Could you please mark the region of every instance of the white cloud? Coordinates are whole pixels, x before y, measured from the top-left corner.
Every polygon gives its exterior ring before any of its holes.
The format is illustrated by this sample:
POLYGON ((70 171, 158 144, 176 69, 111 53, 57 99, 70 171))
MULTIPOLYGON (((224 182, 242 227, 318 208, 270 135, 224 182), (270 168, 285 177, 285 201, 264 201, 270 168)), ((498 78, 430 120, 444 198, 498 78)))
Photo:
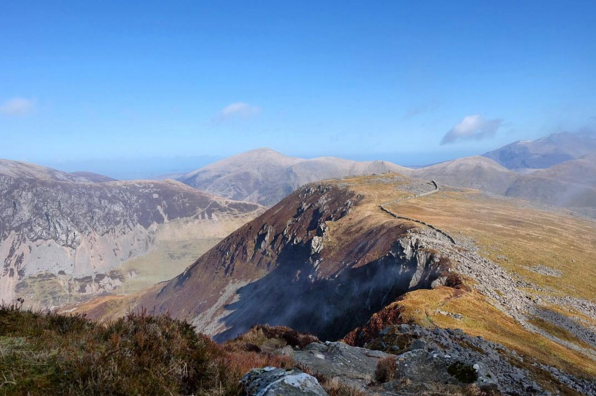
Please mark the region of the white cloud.
POLYGON ((23 98, 12 98, 0 104, 0 113, 2 114, 11 116, 22 115, 29 113, 33 108, 34 103, 30 100, 23 98))
POLYGON ((247 118, 256 114, 260 112, 260 108, 243 102, 237 102, 228 105, 222 109, 214 121, 221 122, 233 118, 247 118))
POLYGON ((490 120, 484 118, 480 115, 468 115, 459 123, 446 133, 441 142, 441 145, 453 143, 464 140, 481 140, 492 137, 494 136, 503 123, 503 119, 494 119, 490 120))

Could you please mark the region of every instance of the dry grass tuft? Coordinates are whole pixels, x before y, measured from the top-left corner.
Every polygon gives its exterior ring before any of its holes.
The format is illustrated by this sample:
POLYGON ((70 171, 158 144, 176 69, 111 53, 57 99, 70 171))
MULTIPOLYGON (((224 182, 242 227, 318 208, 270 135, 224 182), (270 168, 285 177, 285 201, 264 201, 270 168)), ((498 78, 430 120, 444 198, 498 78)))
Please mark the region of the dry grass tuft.
POLYGON ((234 351, 250 351, 270 353, 279 348, 286 346, 300 349, 311 343, 319 341, 318 338, 310 334, 305 334, 284 326, 280 326, 256 325, 247 332, 235 339, 227 342, 224 344, 227 350, 234 351))
POLYGON ((375 378, 376 382, 381 383, 385 383, 391 381, 395 379, 397 374, 397 363, 396 358, 392 356, 389 356, 379 360, 375 372, 375 378))
POLYGON ((291 367, 295 363, 288 357, 245 351, 230 352, 207 337, 196 333, 190 324, 163 316, 150 316, 144 312, 133 314, 105 325, 94 323, 81 316, 73 316, 27 311, 21 311, 18 306, 0 307, 0 371, 4 377, 0 389, 4 395, 43 395, 52 394, 75 395, 136 395, 236 395, 240 393, 239 380, 249 369, 266 366, 291 367))

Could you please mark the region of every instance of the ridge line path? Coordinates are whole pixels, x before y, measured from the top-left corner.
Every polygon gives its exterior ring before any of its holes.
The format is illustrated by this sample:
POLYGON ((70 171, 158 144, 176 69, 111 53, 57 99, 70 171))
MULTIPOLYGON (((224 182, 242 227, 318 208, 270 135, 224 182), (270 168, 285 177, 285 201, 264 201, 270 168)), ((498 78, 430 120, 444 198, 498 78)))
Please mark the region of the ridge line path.
POLYGON ((394 203, 402 202, 434 194, 440 191, 438 184, 434 180, 430 182, 434 185, 435 189, 424 193, 414 195, 410 197, 404 198, 400 198, 380 204, 379 207, 381 210, 387 213, 395 218, 415 222, 423 225, 436 231, 446 237, 455 245, 457 245, 457 243, 453 237, 452 237, 446 232, 430 224, 420 220, 412 218, 399 215, 386 208, 386 205, 390 205, 394 203))

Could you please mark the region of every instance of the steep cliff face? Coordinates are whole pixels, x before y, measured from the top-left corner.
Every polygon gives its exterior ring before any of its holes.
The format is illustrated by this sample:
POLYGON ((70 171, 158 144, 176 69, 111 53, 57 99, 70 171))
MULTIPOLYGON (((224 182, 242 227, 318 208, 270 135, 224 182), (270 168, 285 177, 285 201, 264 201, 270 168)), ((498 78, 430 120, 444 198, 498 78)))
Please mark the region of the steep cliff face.
POLYGON ((17 290, 27 289, 24 280, 48 276, 55 280, 56 287, 81 294, 94 294, 112 289, 122 282, 121 275, 109 272, 126 261, 150 251, 160 237, 162 228, 195 230, 195 234, 222 237, 262 211, 258 205, 225 200, 197 191, 177 182, 121 182, 99 183, 63 181, 0 175, 0 256, 2 263, 0 274, 0 301, 12 301, 17 290))
MULTIPOLYGON (((364 324, 371 315, 404 293, 421 288, 429 288, 443 283, 450 263, 411 234, 414 226, 392 221, 376 209, 369 213, 370 201, 347 186, 333 183, 325 183, 301 188, 261 216, 241 228, 199 259, 181 275, 159 288, 146 293, 133 302, 135 307, 142 306, 192 321, 199 330, 223 340, 236 336, 257 323, 286 325, 301 331, 310 332, 326 339, 338 339, 356 326, 364 324)), ((105 305, 89 311, 92 317, 104 316, 105 305)))

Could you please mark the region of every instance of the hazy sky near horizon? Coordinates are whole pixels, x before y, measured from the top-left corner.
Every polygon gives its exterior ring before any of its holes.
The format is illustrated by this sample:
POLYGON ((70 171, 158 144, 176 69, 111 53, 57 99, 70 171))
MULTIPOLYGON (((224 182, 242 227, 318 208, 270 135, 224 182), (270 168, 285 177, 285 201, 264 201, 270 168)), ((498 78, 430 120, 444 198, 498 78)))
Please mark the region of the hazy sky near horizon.
POLYGON ((420 163, 434 162, 461 155, 479 154, 515 140, 530 139, 561 130, 577 130, 596 124, 596 1, 308 1, 290 2, 268 1, 43 1, 4 2, 0 7, 0 158, 52 163, 110 159, 129 159, 208 156, 225 156, 260 147, 270 147, 286 154, 304 156, 334 155, 355 158, 384 158, 411 165, 419 155, 420 163))

